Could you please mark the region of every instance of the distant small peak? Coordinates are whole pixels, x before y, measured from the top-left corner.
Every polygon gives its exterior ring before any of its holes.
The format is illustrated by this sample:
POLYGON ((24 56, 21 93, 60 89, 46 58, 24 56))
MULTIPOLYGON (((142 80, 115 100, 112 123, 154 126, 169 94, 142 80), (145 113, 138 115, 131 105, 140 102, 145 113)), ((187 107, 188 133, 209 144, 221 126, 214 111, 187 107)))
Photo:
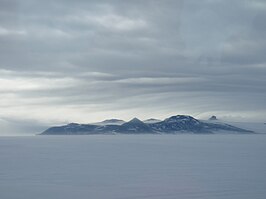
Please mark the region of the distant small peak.
POLYGON ((161 122, 161 120, 152 118, 145 120, 142 122, 147 123, 154 123, 161 122))
POLYGON ((218 120, 216 116, 212 116, 208 119, 213 121, 214 120, 218 120))
POLYGON ((107 122, 105 123, 111 122, 109 123, 114 122, 112 123, 119 122, 125 122, 123 120, 117 119, 108 119, 101 122, 107 122))
POLYGON ((66 125, 71 126, 76 126, 81 124, 75 123, 70 123, 66 125))

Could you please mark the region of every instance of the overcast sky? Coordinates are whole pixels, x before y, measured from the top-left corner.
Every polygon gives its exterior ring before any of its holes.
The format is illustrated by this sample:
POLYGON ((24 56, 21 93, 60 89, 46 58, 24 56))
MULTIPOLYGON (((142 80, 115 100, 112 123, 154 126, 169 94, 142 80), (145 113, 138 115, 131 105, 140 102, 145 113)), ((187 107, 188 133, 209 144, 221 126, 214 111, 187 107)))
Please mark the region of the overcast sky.
POLYGON ((266 105, 266 0, 103 0, 0 0, 0 125, 2 132, 29 131, 38 131, 46 126, 71 122, 87 123, 112 118, 129 119, 136 116, 143 120, 152 117, 162 119, 171 115, 182 114, 192 115, 197 118, 207 118, 212 115, 225 119, 265 121, 266 105))

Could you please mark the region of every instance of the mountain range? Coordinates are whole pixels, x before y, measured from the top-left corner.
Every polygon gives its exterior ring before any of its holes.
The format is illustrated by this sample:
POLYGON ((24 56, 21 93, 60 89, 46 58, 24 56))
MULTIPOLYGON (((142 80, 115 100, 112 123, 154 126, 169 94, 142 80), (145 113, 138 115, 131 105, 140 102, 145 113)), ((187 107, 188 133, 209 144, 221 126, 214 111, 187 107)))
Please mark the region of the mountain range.
POLYGON ((57 126, 49 128, 39 135, 81 135, 104 134, 173 134, 184 133, 203 134, 226 133, 237 133, 241 134, 254 133, 253 131, 248 130, 224 123, 210 120, 208 121, 204 121, 198 120, 190 116, 184 115, 175 115, 177 116, 172 116, 162 121, 155 119, 151 119, 142 121, 137 118, 133 118, 133 119, 127 122, 120 120, 116 119, 106 120, 102 122, 91 124, 84 124, 72 123, 65 125, 61 126, 57 126))

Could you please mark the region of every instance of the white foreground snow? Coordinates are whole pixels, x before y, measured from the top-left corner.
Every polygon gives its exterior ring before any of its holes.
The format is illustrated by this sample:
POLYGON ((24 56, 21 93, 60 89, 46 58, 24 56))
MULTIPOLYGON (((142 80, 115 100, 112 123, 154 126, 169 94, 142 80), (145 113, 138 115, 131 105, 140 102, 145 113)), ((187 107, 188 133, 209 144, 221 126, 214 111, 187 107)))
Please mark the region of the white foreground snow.
POLYGON ((43 136, 21 137, 0 137, 0 199, 107 199, 220 199, 266 199, 266 135, 118 135, 112 136, 102 135, 100 136, 43 136))

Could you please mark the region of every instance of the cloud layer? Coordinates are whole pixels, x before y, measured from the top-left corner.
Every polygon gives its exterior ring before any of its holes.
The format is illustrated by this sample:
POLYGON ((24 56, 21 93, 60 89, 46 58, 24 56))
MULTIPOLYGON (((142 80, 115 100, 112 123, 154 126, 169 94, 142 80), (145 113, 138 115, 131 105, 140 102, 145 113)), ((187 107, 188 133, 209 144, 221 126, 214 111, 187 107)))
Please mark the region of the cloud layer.
POLYGON ((163 118, 172 114, 189 114, 202 119, 214 114, 222 117, 232 117, 263 121, 266 111, 266 55, 266 3, 262 0, 239 0, 225 1, 215 0, 189 1, 168 0, 126 1, 118 0, 108 1, 80 0, 74 1, 58 0, 38 1, 0 0, 0 7, 0 119, 0 125, 12 121, 24 123, 34 121, 38 126, 71 122, 92 122, 112 117, 127 119, 136 116, 144 119, 150 117, 163 118))

